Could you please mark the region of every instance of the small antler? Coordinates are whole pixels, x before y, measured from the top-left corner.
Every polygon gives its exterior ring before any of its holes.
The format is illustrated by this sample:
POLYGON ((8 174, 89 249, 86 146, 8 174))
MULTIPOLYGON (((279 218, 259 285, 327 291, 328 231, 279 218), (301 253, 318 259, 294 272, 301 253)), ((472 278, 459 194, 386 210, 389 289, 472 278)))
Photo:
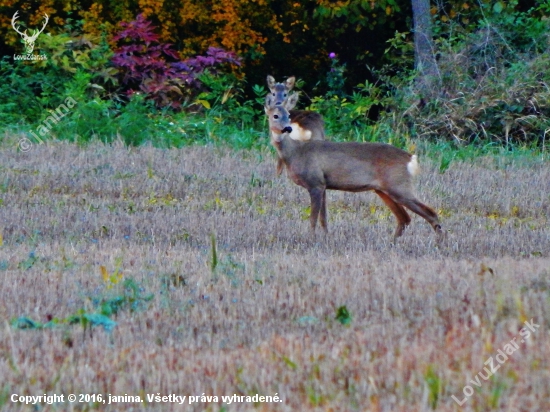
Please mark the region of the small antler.
POLYGON ((19 31, 18 27, 16 27, 15 23, 19 16, 18 15, 18 11, 16 11, 16 12, 13 16, 11 22, 12 26, 16 32, 22 36, 26 37, 26 33, 27 29, 23 34, 21 31, 19 31))
POLYGON ((44 30, 46 26, 49 21, 49 17, 46 13, 44 14, 45 20, 45 21, 41 30, 40 33, 44 30))
POLYGON ((33 41, 37 39, 38 35, 42 33, 44 30, 49 20, 49 16, 46 14, 44 14, 45 21, 41 29, 36 31, 32 36, 28 36, 27 33, 26 35, 27 31, 26 29, 24 33, 19 30, 19 26, 16 26, 16 21, 19 17, 18 15, 18 11, 16 11, 11 20, 12 26, 16 32, 22 36, 25 40, 26 41, 33 41))
POLYGON ((35 41, 38 36, 38 35, 42 33, 46 26, 49 20, 49 17, 46 13, 45 15, 44 13, 45 21, 41 29, 36 31, 32 36, 31 38, 35 41))

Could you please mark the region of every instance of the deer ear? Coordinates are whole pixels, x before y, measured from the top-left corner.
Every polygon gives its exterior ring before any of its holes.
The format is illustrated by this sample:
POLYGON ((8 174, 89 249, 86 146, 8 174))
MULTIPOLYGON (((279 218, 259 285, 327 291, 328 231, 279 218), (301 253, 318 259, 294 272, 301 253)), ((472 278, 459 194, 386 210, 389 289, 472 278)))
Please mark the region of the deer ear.
POLYGON ((295 80, 296 80, 294 76, 290 76, 286 81, 285 84, 287 91, 289 91, 293 88, 295 84, 295 80))
POLYGON ((264 109, 267 115, 268 110, 273 109, 275 106, 275 100, 271 94, 268 94, 265 99, 264 109))
POLYGON ((274 78, 270 75, 268 75, 267 78, 267 83, 270 90, 272 90, 275 86, 276 82, 274 78))
POLYGON ((293 93, 292 95, 291 93, 283 104, 286 110, 290 111, 291 110, 295 107, 298 101, 299 97, 299 93, 293 93))

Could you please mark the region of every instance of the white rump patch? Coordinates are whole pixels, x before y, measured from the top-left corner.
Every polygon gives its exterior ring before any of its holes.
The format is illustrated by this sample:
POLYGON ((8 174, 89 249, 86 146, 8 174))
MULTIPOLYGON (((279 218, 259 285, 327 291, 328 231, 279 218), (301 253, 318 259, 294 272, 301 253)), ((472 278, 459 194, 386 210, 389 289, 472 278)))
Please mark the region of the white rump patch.
POLYGON ((291 139, 298 141, 307 141, 311 139, 312 135, 312 134, 311 130, 305 129, 300 126, 296 123, 291 123, 292 132, 289 135, 291 139))
POLYGON ((413 176, 417 175, 419 171, 419 166, 417 158, 417 155, 412 155, 411 159, 407 164, 407 169, 410 175, 413 176))

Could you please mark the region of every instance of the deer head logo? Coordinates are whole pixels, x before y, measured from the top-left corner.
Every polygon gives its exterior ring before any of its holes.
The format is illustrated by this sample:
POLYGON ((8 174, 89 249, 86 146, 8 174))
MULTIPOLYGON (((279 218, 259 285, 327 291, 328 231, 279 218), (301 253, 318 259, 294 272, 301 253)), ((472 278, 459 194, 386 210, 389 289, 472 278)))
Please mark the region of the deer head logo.
POLYGON ((11 22, 13 27, 16 32, 22 36, 23 41, 25 45, 25 54, 32 54, 34 47, 35 42, 39 34, 42 33, 48 22, 49 18, 48 14, 44 14, 45 20, 43 26, 39 31, 38 29, 34 30, 30 29, 32 35, 27 35, 27 29, 23 32, 19 31, 19 26, 16 26, 16 21, 18 18, 18 11, 16 11, 12 18, 11 22))

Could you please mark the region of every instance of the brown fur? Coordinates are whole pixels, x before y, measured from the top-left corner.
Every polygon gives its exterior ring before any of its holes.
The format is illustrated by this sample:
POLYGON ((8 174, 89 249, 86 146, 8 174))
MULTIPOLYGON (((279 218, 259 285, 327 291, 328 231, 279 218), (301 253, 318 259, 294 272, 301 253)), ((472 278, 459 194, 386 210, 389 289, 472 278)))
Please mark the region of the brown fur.
MULTIPOLYGON (((301 130, 312 132, 308 137, 305 133, 300 133, 296 136, 291 136, 295 139, 304 141, 311 140, 325 140, 324 122, 320 114, 312 111, 296 110, 289 110, 291 123, 296 123, 301 130)), ((283 83, 277 83, 273 77, 268 74, 267 82, 271 95, 275 100, 275 104, 284 104, 290 96, 290 92, 293 88, 295 84, 295 77, 291 76, 283 83)), ((278 157, 277 168, 277 175, 281 174, 284 167, 282 160, 278 157)))
POLYGON ((312 230, 315 230, 318 217, 322 228, 326 231, 326 189, 356 192, 372 190, 379 195, 395 216, 398 223, 394 236, 396 238, 402 235, 404 229, 411 221, 405 207, 426 219, 437 233, 442 233, 438 218, 434 210, 418 200, 413 193, 412 177, 407 167, 413 155, 391 145, 382 143, 368 143, 316 141, 303 142, 290 139, 288 133, 291 122, 287 108, 293 106, 296 100, 290 99, 283 105, 275 105, 269 95, 266 99, 266 114, 268 115, 272 142, 288 171, 289 177, 297 184, 307 189, 311 199, 311 209, 310 222, 312 230))

